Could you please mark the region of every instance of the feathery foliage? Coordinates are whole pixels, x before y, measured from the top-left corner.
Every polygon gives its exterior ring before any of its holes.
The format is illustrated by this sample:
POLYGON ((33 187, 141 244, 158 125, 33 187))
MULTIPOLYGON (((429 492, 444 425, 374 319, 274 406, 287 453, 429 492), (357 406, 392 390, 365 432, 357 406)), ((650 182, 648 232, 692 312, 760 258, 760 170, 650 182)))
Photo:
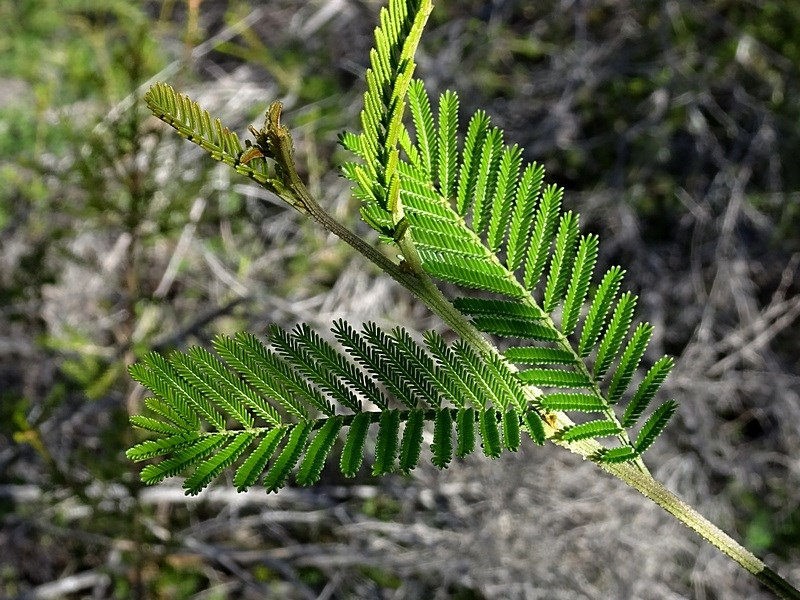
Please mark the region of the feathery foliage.
POLYGON ((131 375, 153 394, 145 402, 148 414, 132 416, 131 422, 151 435, 127 451, 131 461, 151 461, 140 474, 147 484, 189 471, 183 487, 196 494, 229 468, 234 468, 233 483, 239 491, 260 484, 268 491, 281 490, 292 474, 300 486, 317 483, 330 456, 338 453, 341 474, 353 478, 363 466, 371 429, 376 429, 371 472, 377 476, 397 470, 409 474, 422 459, 426 427, 434 429, 429 460, 440 469, 473 452, 479 439, 484 456, 494 458, 520 447, 524 431, 536 445, 550 440, 596 462, 646 495, 728 554, 770 588, 787 597, 800 598, 795 588, 651 478, 641 457, 663 431, 678 405, 670 400, 648 410, 674 363, 668 356, 657 359, 634 389, 630 389, 654 331, 648 323, 633 324, 636 295, 620 292, 624 271, 615 266, 595 278, 600 242, 595 234, 581 234, 579 215, 562 209, 563 189, 544 183, 544 168, 523 162, 523 150, 505 143, 503 133, 482 110, 471 116, 463 137, 458 136, 459 98, 449 90, 432 103, 422 81, 413 81, 415 52, 432 6, 431 0, 391 0, 380 13, 366 81, 359 133, 343 133, 339 141, 356 156, 341 171, 352 182, 363 220, 400 251, 400 263, 393 262, 328 214, 310 194, 296 171, 290 129, 280 124, 281 103, 271 103, 262 129, 249 128, 255 139, 245 142, 189 99, 165 84, 155 84, 144 98, 153 113, 210 154, 255 181, 334 233, 420 298, 452 328, 456 340, 449 343, 436 331, 424 332, 421 343, 401 327, 387 332, 371 322, 358 329, 340 319, 330 331, 338 347, 304 324, 288 332, 276 326, 269 327, 267 344, 247 332, 214 339, 214 353, 198 347, 164 356, 152 352, 130 368, 131 375), (432 279, 464 287, 461 297, 447 301, 432 279), (491 336, 507 338, 503 353, 491 336))
POLYGON ((213 340, 219 357, 199 347, 171 354, 168 359, 154 353, 132 367, 131 374, 154 394, 152 415, 134 417, 133 423, 159 435, 130 448, 128 458, 139 461, 169 455, 162 463, 145 467, 141 477, 150 484, 193 467, 195 471, 185 482, 187 493, 197 493, 229 466, 237 464, 233 482, 241 491, 260 481, 270 492, 280 489, 296 466, 296 482, 307 486, 317 482, 342 430, 349 430, 339 458, 343 475, 353 477, 362 466, 369 426, 378 426, 373 473, 377 475, 396 469, 409 473, 420 463, 424 423, 434 423, 432 463, 444 469, 453 458, 452 432, 454 420, 459 457, 467 454, 474 445, 474 423, 480 417, 486 455, 499 455, 498 415, 502 415, 506 448, 518 448, 520 427, 528 428, 518 412, 506 410, 509 405, 524 406, 524 392, 514 378, 491 376, 498 367, 462 344, 447 345, 432 331, 424 336, 436 344, 437 353, 429 351, 401 327, 388 332, 369 322, 359 331, 339 320, 331 330, 341 343, 340 350, 302 326, 290 333, 274 325, 269 330, 269 346, 248 333, 213 340), (493 403, 486 401, 479 413, 461 408, 469 401, 460 395, 476 372, 493 403), (308 358, 315 348, 335 369, 315 368, 308 358), (376 391, 379 387, 402 392, 390 399, 376 391), (313 369, 316 374, 306 380, 303 374, 313 369))
MULTIPOLYGON (((130 451, 134 459, 171 456, 146 472, 151 481, 199 464, 186 486, 191 493, 199 490, 230 464, 239 464, 234 480, 238 488, 253 485, 263 473, 267 489, 278 490, 298 463, 297 482, 307 485, 316 481, 342 430, 347 432, 339 463, 343 474, 353 476, 361 466, 369 427, 378 426, 373 472, 411 471, 420 459, 423 427, 430 422, 434 430, 432 462, 441 467, 473 450, 477 432, 487 457, 519 448, 521 427, 538 444, 548 435, 557 441, 597 440, 596 461, 636 461, 662 431, 675 408, 669 401, 655 410, 635 435, 631 432, 646 412, 673 364, 670 358, 658 359, 633 392, 627 392, 646 351, 653 328, 641 323, 631 330, 636 297, 620 291, 624 270, 614 266, 593 284, 600 244, 596 234, 580 235, 578 214, 562 210, 563 190, 544 183, 544 168, 524 162, 521 148, 505 144, 503 134, 482 110, 471 116, 463 139, 458 135, 459 97, 449 90, 432 103, 421 80, 413 80, 414 55, 431 8, 431 0, 392 0, 380 13, 360 118, 361 132, 342 134, 341 143, 359 159, 343 166, 343 172, 353 183, 364 220, 399 248, 417 275, 451 282, 473 292, 454 299, 451 306, 469 326, 486 335, 508 338, 512 344, 501 354, 492 346, 460 338, 448 345, 438 333, 426 332, 420 345, 401 327, 388 332, 368 322, 360 331, 344 321, 335 321, 332 332, 339 349, 304 324, 288 332, 274 325, 268 329, 269 345, 246 333, 214 339, 215 354, 198 347, 166 358, 152 353, 131 369, 132 375, 155 395, 147 404, 151 414, 134 417, 133 423, 157 437, 130 451), (561 424, 548 433, 543 419, 561 424), (619 447, 600 442, 611 435, 619 447), (617 404, 625 406, 621 418, 614 412, 617 404)), ((309 213, 279 146, 289 134, 279 123, 280 105, 270 105, 264 130, 251 129, 256 141, 245 143, 191 100, 164 84, 155 84, 144 98, 153 112, 189 140, 309 213)))
MULTIPOLYGON (((543 184, 544 171, 540 165, 522 165, 521 152, 516 146, 504 146, 501 133, 481 110, 470 119, 463 147, 456 146, 458 176, 456 196, 444 191, 433 165, 439 164, 439 145, 429 141, 437 127, 421 81, 413 82, 414 135, 409 135, 407 158, 401 164, 400 202, 409 226, 407 235, 424 271, 434 277, 481 293, 456 298, 452 304, 481 332, 514 340, 513 345, 504 352, 504 360, 523 368, 514 379, 525 385, 553 389, 553 394, 539 397, 534 404, 541 412, 605 413, 605 420, 564 426, 553 438, 566 441, 614 436, 626 451, 616 450, 610 457, 614 462, 637 459, 665 427, 672 412, 665 403, 643 427, 647 444, 634 442, 628 429, 637 425, 672 366, 671 358, 659 359, 633 395, 620 420, 612 407, 621 401, 647 349, 652 327, 644 323, 631 330, 636 297, 628 292, 618 297, 624 271, 617 266, 610 268, 596 285, 592 284, 600 243, 596 234, 580 235, 578 214, 561 210, 563 191, 543 184)), ((440 96, 439 106, 446 105, 447 122, 454 121, 452 91, 440 96)), ((493 393, 482 386, 491 378, 473 371, 473 379, 489 398, 493 393)), ((593 454, 601 462, 608 447, 593 454)))

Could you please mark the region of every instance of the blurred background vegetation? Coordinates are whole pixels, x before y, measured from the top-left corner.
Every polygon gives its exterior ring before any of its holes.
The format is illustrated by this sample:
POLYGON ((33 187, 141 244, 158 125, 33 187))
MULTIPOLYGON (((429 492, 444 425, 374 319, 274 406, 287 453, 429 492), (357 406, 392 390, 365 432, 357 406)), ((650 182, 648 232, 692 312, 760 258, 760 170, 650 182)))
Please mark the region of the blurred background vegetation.
MULTIPOLYGON (((165 79, 242 133, 273 99, 282 99, 309 185, 333 213, 357 227, 355 206, 334 167, 341 159, 335 134, 355 126, 378 2, 371 0, 18 0, 0 5, 0 416, 0 598, 767 598, 719 555, 634 494, 558 450, 531 448, 493 463, 481 458, 465 460, 443 473, 423 467, 410 478, 344 480, 331 468, 320 486, 267 496, 258 490, 239 495, 220 485, 191 500, 170 484, 145 490, 123 453, 136 437, 126 420, 143 398, 126 374, 126 366, 147 350, 203 345, 216 333, 306 321, 324 328, 336 317, 399 323, 418 330, 440 326, 423 309, 348 250, 225 166, 216 164, 147 115, 140 98, 150 82, 165 79)), ((681 402, 679 417, 651 454, 656 475, 796 582, 800 582, 800 169, 800 4, 793 0, 635 1, 440 0, 422 44, 419 72, 434 93, 449 87, 460 91, 464 116, 481 107, 567 190, 568 202, 604 240, 601 263, 626 265, 629 285, 642 295, 639 315, 657 325, 655 350, 679 357, 668 391, 681 402)))

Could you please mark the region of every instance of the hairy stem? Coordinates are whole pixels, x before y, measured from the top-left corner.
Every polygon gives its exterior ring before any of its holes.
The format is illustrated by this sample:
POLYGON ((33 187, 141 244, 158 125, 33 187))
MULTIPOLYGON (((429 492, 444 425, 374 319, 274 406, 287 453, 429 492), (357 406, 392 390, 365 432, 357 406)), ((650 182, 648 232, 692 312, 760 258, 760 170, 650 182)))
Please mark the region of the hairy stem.
POLYGON ((790 600, 800 600, 800 591, 769 568, 758 558, 655 479, 643 473, 632 465, 625 463, 620 465, 600 464, 599 466, 635 489, 662 508, 732 559, 778 596, 790 600))

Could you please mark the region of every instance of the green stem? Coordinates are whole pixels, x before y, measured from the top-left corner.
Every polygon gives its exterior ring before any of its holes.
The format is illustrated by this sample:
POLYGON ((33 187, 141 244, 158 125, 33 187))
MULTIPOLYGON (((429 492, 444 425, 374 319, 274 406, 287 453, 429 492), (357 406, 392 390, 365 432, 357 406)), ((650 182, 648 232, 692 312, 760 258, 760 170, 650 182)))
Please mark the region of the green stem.
POLYGON ((599 466, 637 490, 643 495, 651 500, 739 564, 779 597, 789 600, 800 600, 800 591, 768 567, 753 554, 656 480, 628 463, 618 465, 600 464, 599 466))

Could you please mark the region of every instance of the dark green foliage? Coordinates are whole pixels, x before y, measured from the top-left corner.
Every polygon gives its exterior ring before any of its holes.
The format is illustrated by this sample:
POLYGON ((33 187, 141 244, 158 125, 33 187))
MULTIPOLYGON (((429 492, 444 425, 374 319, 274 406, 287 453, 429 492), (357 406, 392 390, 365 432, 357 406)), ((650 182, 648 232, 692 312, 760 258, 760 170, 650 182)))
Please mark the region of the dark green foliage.
POLYGON ((570 393, 553 393, 541 397, 541 403, 544 408, 550 411, 602 412, 606 410, 607 405, 603 398, 592 394, 570 393))
POLYGON ((457 440, 456 454, 460 459, 473 452, 475 447, 475 423, 476 417, 475 410, 471 408, 466 408, 458 411, 456 424, 457 440))
POLYGON ((622 423, 624 427, 628 427, 632 426, 646 409, 656 392, 671 370, 674 365, 674 360, 670 357, 666 356, 659 359, 651 368, 647 373, 644 379, 639 385, 635 394, 628 404, 622 419, 622 423))
POLYGON ((502 451, 501 440, 497 417, 497 413, 493 410, 485 410, 479 413, 480 434, 481 436, 484 455, 490 458, 494 458, 499 457, 502 451))
POLYGON ((221 472, 229 466, 243 453, 254 438, 255 434, 251 432, 241 432, 234 436, 230 441, 225 448, 217 452, 208 460, 201 463, 192 475, 185 480, 185 487, 195 493, 207 486, 210 482, 221 474, 221 472))
MULTIPOLYGON (((639 457, 611 406, 620 401, 647 347, 649 325, 639 325, 626 345, 637 297, 626 292, 617 302, 613 315, 609 315, 620 288, 624 271, 613 266, 589 295, 600 242, 595 234, 580 236, 578 215, 561 211, 562 191, 551 185, 542 190, 543 170, 534 164, 523 168, 518 147, 503 145, 502 135, 480 111, 471 118, 461 153, 458 191, 454 207, 448 195, 438 193, 436 178, 415 157, 431 153, 431 164, 436 164, 436 148, 428 141, 436 127, 421 85, 414 83, 414 99, 419 115, 413 119, 418 136, 403 143, 410 161, 400 163, 400 198, 413 244, 428 274, 469 289, 492 293, 458 298, 453 303, 482 333, 529 342, 506 350, 506 361, 538 367, 523 370, 514 378, 526 385, 556 389, 552 402, 540 400, 540 408, 553 411, 606 412, 621 440, 639 457), (625 348, 604 393, 603 379, 625 344, 625 348), (577 391, 569 395, 558 390, 566 387, 577 391), (574 342, 568 339, 578 330, 581 336, 574 342), (587 312, 581 317, 588 297, 591 301, 587 312)), ((499 370, 478 366, 463 345, 455 344, 456 357, 490 405, 504 410, 515 397, 519 412, 525 412, 529 399, 506 386, 507 363, 499 370)), ((646 408, 663 379, 654 373, 630 410, 625 427, 630 426, 646 408)), ((590 427, 572 434, 595 431, 590 427)), ((596 429, 599 438, 606 434, 596 429)))
POLYGON ((671 417, 677 409, 677 404, 674 400, 669 400, 657 408, 646 421, 642 427, 638 435, 634 444, 637 453, 641 454, 646 451, 655 440, 662 432, 668 423, 671 417))
POLYGON ((398 448, 398 439, 400 423, 400 413, 396 410, 390 410, 382 411, 380 417, 378 435, 376 443, 375 458, 372 473, 374 475, 381 475, 392 471, 397 454, 398 448))
POLYGON ((607 420, 595 420, 561 429, 556 434, 555 438, 565 441, 575 441, 584 439, 601 437, 617 435, 621 430, 619 426, 615 423, 607 420))
POLYGON ((519 414, 513 410, 503 413, 502 418, 503 447, 511 451, 518 451, 521 442, 520 433, 520 429, 519 414))
POLYGON ((296 482, 301 485, 311 485, 317 482, 342 425, 342 416, 336 416, 327 420, 310 443, 296 475, 296 482))
POLYGON ((543 445, 546 438, 542 420, 536 412, 532 411, 528 411, 524 416, 524 422, 525 428, 534 442, 539 445, 543 445))
POLYGON ((267 471, 265 475, 263 483, 268 492, 278 491, 283 486, 290 472, 299 459, 305 447, 312 426, 312 422, 302 422, 291 427, 289 438, 284 447, 273 463, 267 471))
MULTIPOLYGON (((434 436, 431 448, 433 456, 432 461, 434 465, 440 468, 446 468, 452 459, 453 448, 452 443, 452 427, 453 421, 450 411, 440 411, 436 416, 434 426, 434 436)), ((465 434, 460 428, 457 432, 459 443, 459 448, 462 441, 461 436, 465 434)), ((459 415, 466 411, 461 410, 459 415)), ((467 442, 470 440, 463 440, 467 442)))
POLYGON ((236 472, 233 482, 238 491, 243 491, 253 485, 262 474, 267 463, 285 434, 287 429, 281 428, 276 428, 266 433, 257 447, 241 465, 236 472))
MULTIPOLYGON (((399 470, 404 473, 408 473, 415 468, 419 461, 422 444, 422 438, 424 422, 424 412, 420 410, 411 410, 408 415, 403 433, 399 457, 399 470)), ((449 414, 449 411, 441 411, 445 414, 449 414)))
POLYGON ((340 468, 343 474, 347 477, 354 477, 363 462, 365 444, 369 426, 371 421, 370 414, 366 413, 359 413, 353 418, 341 456, 340 463, 340 468))
MULTIPOLYGON (((578 214, 561 211, 563 190, 551 185, 543 187, 544 168, 523 164, 521 148, 504 144, 503 132, 480 110, 471 117, 461 145, 458 134, 459 101, 455 92, 442 93, 435 108, 421 81, 412 81, 414 52, 432 4, 423 0, 394 0, 381 12, 368 72, 360 133, 343 133, 339 140, 360 161, 346 164, 342 171, 354 184, 364 220, 401 249, 419 286, 428 275, 482 294, 460 297, 439 313, 463 320, 459 338, 449 345, 438 332, 425 332, 423 346, 401 327, 388 332, 369 322, 359 330, 341 319, 331 328, 339 350, 303 323, 290 332, 269 326, 269 345, 246 332, 213 340, 218 356, 198 347, 166 358, 152 353, 131 368, 131 374, 156 396, 146 403, 152 414, 134 417, 132 423, 156 436, 128 451, 133 460, 166 457, 143 470, 143 479, 157 481, 195 466, 184 485, 196 494, 227 467, 239 463, 233 483, 243 490, 261 478, 268 491, 280 490, 298 463, 296 481, 303 486, 316 483, 342 429, 348 431, 339 462, 343 475, 353 477, 362 465, 370 426, 377 426, 373 474, 413 470, 419 462, 425 426, 433 426, 432 463, 442 469, 452 461, 454 419, 457 457, 474 451, 477 424, 485 456, 494 457, 521 446, 521 427, 540 445, 551 430, 543 421, 569 423, 564 412, 603 413, 603 419, 562 427, 554 436, 564 443, 615 436, 622 446, 597 452, 595 459, 610 462, 638 459, 660 434, 676 407, 665 402, 646 420, 633 443, 626 432, 644 414, 673 364, 669 358, 659 359, 631 397, 620 422, 614 413, 647 349, 652 327, 640 323, 629 338, 636 298, 627 292, 617 299, 624 271, 613 266, 590 294, 599 245, 596 234, 580 235, 578 214), (478 333, 516 340, 502 355, 478 333), (403 121, 408 104, 411 128, 403 121)), ((264 131, 254 130, 257 146, 242 147, 237 137, 190 100, 165 85, 156 85, 146 97, 152 110, 187 138, 312 216, 316 214, 287 174, 288 164, 279 164, 280 140, 274 105, 270 107, 264 131)))

